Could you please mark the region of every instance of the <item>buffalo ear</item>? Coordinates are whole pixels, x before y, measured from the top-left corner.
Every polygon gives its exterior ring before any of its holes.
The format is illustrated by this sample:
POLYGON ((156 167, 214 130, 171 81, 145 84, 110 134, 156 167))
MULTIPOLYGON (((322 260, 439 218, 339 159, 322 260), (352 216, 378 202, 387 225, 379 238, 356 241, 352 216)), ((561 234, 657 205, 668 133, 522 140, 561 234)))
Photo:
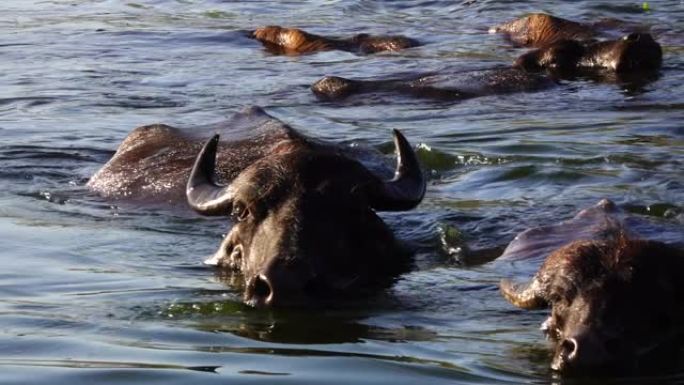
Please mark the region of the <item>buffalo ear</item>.
POLYGON ((525 287, 521 287, 506 279, 501 280, 500 285, 500 290, 503 296, 512 304, 518 307, 529 310, 540 309, 548 307, 548 302, 540 289, 540 285, 538 279, 535 277, 530 284, 525 287))

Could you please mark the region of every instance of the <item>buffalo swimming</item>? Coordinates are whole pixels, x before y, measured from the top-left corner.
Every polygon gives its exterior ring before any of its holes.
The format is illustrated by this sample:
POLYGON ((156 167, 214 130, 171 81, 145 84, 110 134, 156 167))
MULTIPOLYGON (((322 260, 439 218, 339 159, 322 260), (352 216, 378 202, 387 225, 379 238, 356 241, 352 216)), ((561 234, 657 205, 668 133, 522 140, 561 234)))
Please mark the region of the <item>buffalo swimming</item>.
POLYGON ((298 55, 330 50, 339 50, 363 54, 397 51, 420 45, 416 40, 401 35, 380 35, 358 34, 348 38, 327 37, 313 34, 296 28, 286 28, 278 26, 267 26, 254 30, 250 36, 259 41, 270 52, 276 54, 298 55))
POLYGON ((438 73, 433 73, 399 76, 380 79, 350 79, 337 76, 327 76, 315 82, 311 87, 312 92, 321 100, 338 100, 355 95, 374 93, 392 94, 448 101, 455 101, 487 95, 540 91, 554 86, 561 80, 571 80, 578 76, 585 76, 601 81, 619 82, 625 80, 643 83, 643 79, 653 79, 653 72, 659 69, 662 63, 662 48, 649 33, 641 32, 632 32, 615 39, 597 40, 598 32, 594 29, 579 23, 543 14, 533 14, 493 28, 489 32, 502 33, 519 46, 536 48, 519 56, 511 66, 473 71, 460 71, 456 69, 446 69, 438 73))
POLYGON ((92 177, 88 184, 91 189, 109 198, 188 205, 202 215, 231 217, 233 225, 216 252, 206 263, 241 272, 245 279, 244 302, 254 306, 274 306, 306 304, 330 297, 348 297, 386 286, 399 274, 408 268, 408 254, 375 211, 408 211, 421 202, 426 188, 425 178, 411 146, 399 131, 394 132, 397 161, 395 171, 388 167, 383 156, 376 151, 355 149, 309 138, 257 108, 251 108, 237 114, 224 124, 187 131, 164 125, 141 126, 129 134, 110 161, 92 177), (203 144, 212 132, 218 134, 203 144))
POLYGON ((637 369, 671 356, 672 348, 676 351, 684 320, 684 249, 659 241, 642 239, 631 233, 631 227, 638 227, 610 201, 603 200, 596 205, 582 211, 573 218, 559 224, 531 229, 519 234, 509 245, 497 262, 512 261, 519 265, 528 260, 544 259, 534 277, 525 285, 517 285, 508 280, 502 280, 500 287, 503 296, 515 306, 525 309, 538 309, 551 308, 551 313, 541 327, 553 347, 552 369, 566 373, 618 370, 622 372, 637 369))

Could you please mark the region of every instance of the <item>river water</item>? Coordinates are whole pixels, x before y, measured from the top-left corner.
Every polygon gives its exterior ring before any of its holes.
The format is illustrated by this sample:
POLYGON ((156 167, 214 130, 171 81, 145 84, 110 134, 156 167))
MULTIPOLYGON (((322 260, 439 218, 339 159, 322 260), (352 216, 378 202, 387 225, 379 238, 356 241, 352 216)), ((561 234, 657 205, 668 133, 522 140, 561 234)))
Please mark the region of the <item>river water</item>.
MULTIPOLYGON (((526 312, 510 307, 497 292, 500 277, 530 273, 536 267, 465 263, 458 249, 470 248, 472 255, 494 255, 522 229, 564 220, 603 198, 611 198, 623 209, 654 224, 653 238, 681 242, 684 216, 684 4, 680 1, 553 1, 286 1, 153 0, 124 2, 109 0, 2 1, 0 8, 0 284, 0 384, 16 384, 361 383, 365 384, 584 383, 588 380, 564 379, 548 369, 549 349, 538 328, 546 311, 526 312), (109 202, 87 192, 84 185, 134 126, 159 122, 183 127, 218 122, 249 105, 261 105, 267 112, 314 137, 333 141, 364 142, 390 152, 391 129, 400 128, 416 146, 431 176, 426 199, 414 212, 383 215, 399 236, 417 248, 415 268, 379 297, 338 307, 304 310, 254 310, 241 304, 238 289, 200 262, 216 248, 228 224, 219 220, 109 202), (664 64, 657 80, 629 85, 578 79, 541 92, 491 96, 450 103, 392 97, 352 99, 337 103, 321 103, 307 87, 326 74, 365 79, 410 72, 490 68, 510 64, 521 52, 487 31, 488 27, 533 11, 544 11, 575 20, 614 18, 649 26, 664 49, 664 64), (400 53, 364 56, 332 51, 299 57, 273 56, 242 32, 270 24, 298 26, 320 34, 349 35, 360 32, 406 34, 426 44, 400 53)), ((684 363, 654 374, 596 380, 600 383, 683 383, 684 363)))

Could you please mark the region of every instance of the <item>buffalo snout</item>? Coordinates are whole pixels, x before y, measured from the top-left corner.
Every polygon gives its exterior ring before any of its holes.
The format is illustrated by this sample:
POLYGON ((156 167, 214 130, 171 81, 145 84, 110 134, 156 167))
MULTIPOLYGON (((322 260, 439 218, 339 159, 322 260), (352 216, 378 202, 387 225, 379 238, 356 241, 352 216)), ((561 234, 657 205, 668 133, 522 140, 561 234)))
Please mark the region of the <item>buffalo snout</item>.
POLYGON ((258 275, 247 281, 244 298, 245 302, 255 307, 259 307, 263 306, 272 305, 274 294, 273 287, 270 280, 264 275, 258 275))
POLYGON ((610 338, 603 338, 595 333, 589 331, 582 333, 572 334, 559 341, 551 366, 552 369, 564 372, 570 372, 582 369, 583 370, 594 368, 605 368, 610 366, 611 362, 617 361, 620 352, 613 348, 619 345, 616 341, 610 338))
POLYGON ((255 307, 269 307, 296 306, 306 304, 311 298, 311 294, 307 291, 314 279, 314 276, 310 268, 300 259, 292 259, 288 260, 278 259, 251 277, 246 277, 246 285, 244 295, 244 302, 249 305, 255 307))

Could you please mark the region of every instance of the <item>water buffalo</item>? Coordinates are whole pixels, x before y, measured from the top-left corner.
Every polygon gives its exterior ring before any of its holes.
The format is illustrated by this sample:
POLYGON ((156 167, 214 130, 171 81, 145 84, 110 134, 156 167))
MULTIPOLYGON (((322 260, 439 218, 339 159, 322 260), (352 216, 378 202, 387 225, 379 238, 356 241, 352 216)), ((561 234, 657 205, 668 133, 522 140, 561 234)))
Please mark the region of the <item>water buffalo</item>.
POLYGON ((138 127, 124 140, 113 157, 87 184, 91 189, 111 198, 187 203, 201 215, 231 217, 234 224, 215 254, 206 263, 240 271, 245 279, 244 302, 254 306, 276 306, 311 303, 322 298, 354 295, 385 286, 408 267, 407 255, 391 231, 375 212, 410 210, 423 199, 426 183, 413 150, 401 133, 394 131, 397 162, 394 174, 380 153, 318 141, 307 137, 257 108, 250 108, 223 124, 184 131, 164 125, 138 127), (215 136, 202 146, 202 140, 213 133, 221 134, 215 136))
POLYGON ((374 93, 390 93, 423 98, 448 101, 455 101, 486 95, 536 91, 552 87, 557 83, 543 74, 532 73, 516 68, 500 68, 479 71, 447 72, 378 80, 357 80, 334 76, 327 76, 317 81, 310 87, 315 96, 322 100, 338 100, 355 94, 374 93))
POLYGON ((644 32, 648 29, 642 25, 631 23, 616 19, 604 18, 587 23, 573 21, 542 13, 533 13, 489 29, 489 33, 500 33, 516 46, 539 48, 561 40, 572 40, 584 43, 596 42, 601 39, 613 39, 630 32, 644 32))
MULTIPOLYGON (((544 14, 532 14, 490 29, 490 33, 502 33, 513 43, 521 46, 538 48, 520 56, 513 65, 526 70, 555 69, 565 71, 580 69, 606 69, 617 72, 659 69, 662 61, 662 49, 649 33, 641 32, 633 32, 616 39, 597 40, 601 35, 600 23, 584 24, 544 14)), ((631 27, 636 30, 641 28, 631 27)))
POLYGON ((559 40, 526 53, 522 55, 515 61, 514 66, 530 71, 539 71, 545 69, 559 70, 567 73, 580 69, 605 69, 619 73, 659 69, 662 63, 662 48, 648 33, 632 33, 619 39, 583 44, 575 40, 559 40))
POLYGON ((285 28, 278 26, 267 26, 257 29, 252 33, 252 37, 261 42, 268 51, 277 54, 297 55, 329 50, 340 50, 363 54, 375 53, 385 51, 397 51, 419 45, 416 40, 403 36, 390 36, 384 35, 378 36, 366 34, 359 34, 349 38, 326 37, 313 34, 294 28, 285 28))
POLYGON ((638 239, 627 233, 627 223, 625 217, 612 202, 604 200, 597 205, 581 212, 574 218, 561 224, 533 229, 519 234, 498 260, 520 261, 545 257, 545 261, 528 284, 519 286, 507 280, 502 281, 500 287, 503 296, 514 305, 524 309, 551 308, 551 314, 541 328, 553 344, 554 350, 551 368, 566 373, 608 370, 626 371, 639 368, 678 347, 675 338, 682 335, 684 318, 684 250, 677 246, 659 241, 638 239))
POLYGON ((542 47, 523 54, 515 62, 512 68, 500 68, 488 70, 458 72, 454 71, 379 80, 360 80, 331 76, 324 77, 311 86, 312 92, 321 100, 338 100, 354 94, 375 93, 393 93, 417 97, 444 100, 459 100, 486 95, 538 91, 554 86, 559 79, 571 79, 578 75, 588 76, 599 81, 641 83, 653 79, 652 72, 660 67, 662 62, 662 51, 660 46, 648 33, 632 33, 620 39, 586 44, 573 40, 557 40, 542 47))
POLYGON ((517 45, 527 47, 542 47, 560 40, 573 40, 582 42, 591 41, 597 37, 598 31, 590 25, 576 22, 540 13, 534 13, 489 29, 489 33, 501 33, 512 42, 517 45))

